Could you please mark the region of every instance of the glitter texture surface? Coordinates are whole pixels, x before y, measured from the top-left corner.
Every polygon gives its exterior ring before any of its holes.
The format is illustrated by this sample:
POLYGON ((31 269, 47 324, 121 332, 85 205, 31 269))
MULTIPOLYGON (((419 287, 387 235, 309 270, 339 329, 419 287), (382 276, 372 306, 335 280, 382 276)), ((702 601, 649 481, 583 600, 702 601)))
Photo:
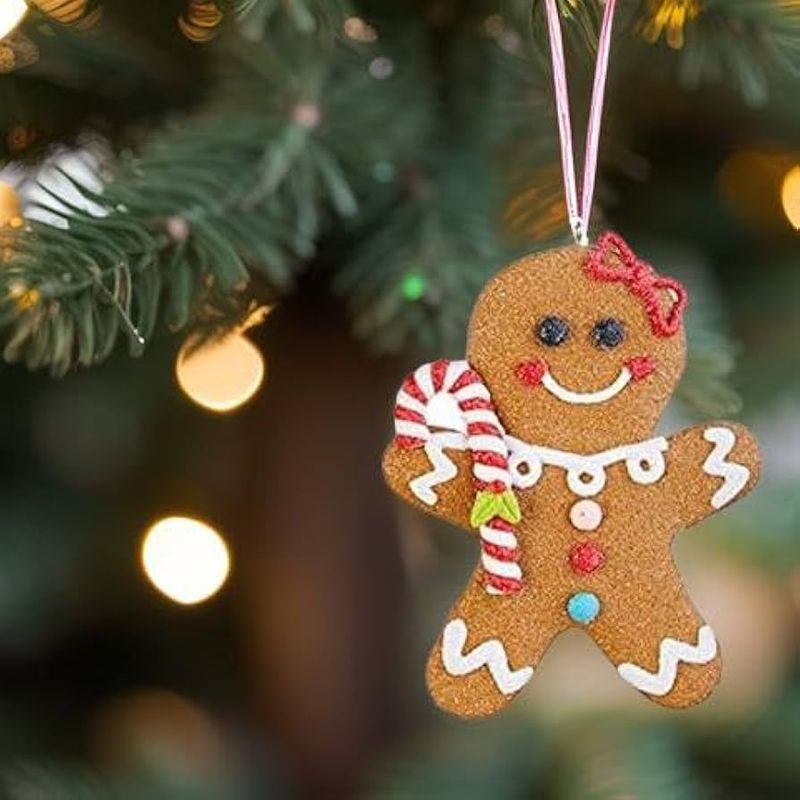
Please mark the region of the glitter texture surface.
MULTIPOLYGON (((513 597, 487 595, 478 567, 448 618, 464 620, 467 630, 465 653, 495 638, 503 645, 511 670, 534 668, 555 636, 576 624, 566 611, 569 598, 584 591, 601 598, 602 612, 582 626, 615 665, 630 664, 657 673, 662 643, 666 638, 694 644, 704 623, 685 592, 671 554, 674 535, 716 512, 711 501, 726 479, 703 469, 715 445, 703 437, 709 426, 727 427, 735 440, 725 459, 744 466, 750 475, 733 500, 745 495, 758 480, 760 458, 756 442, 746 429, 736 424, 713 422, 686 429, 669 439, 664 476, 649 485, 632 482, 623 462, 608 466, 606 485, 594 499, 602 509, 602 519, 590 535, 576 530, 569 513, 579 499, 569 490, 564 469, 545 464, 540 480, 533 487, 517 491, 523 520, 518 529, 520 564, 527 579, 524 591, 513 597), (591 570, 575 570, 570 555, 574 547, 589 537, 603 555, 603 564, 591 570)), ((475 307, 469 330, 467 360, 484 377, 506 433, 531 444, 584 455, 649 439, 682 373, 686 351, 682 327, 669 337, 654 332, 646 305, 621 282, 592 280, 585 271, 587 249, 570 247, 523 258, 503 270, 488 284, 475 307), (575 392, 595 392, 612 383, 630 358, 649 358, 656 369, 604 403, 577 406, 556 398, 541 384, 519 379, 518 365, 543 358, 559 382, 575 392), (608 317, 623 322, 625 340, 609 351, 597 347, 591 334, 595 325, 608 317), (549 315, 567 321, 571 335, 557 347, 543 345, 536 335, 537 323, 549 315)), ((474 494, 468 453, 448 450, 459 474, 437 488, 439 500, 432 508, 420 502, 409 489, 409 482, 431 468, 423 450, 403 450, 391 443, 384 456, 384 472, 391 489, 414 506, 470 531, 469 516, 474 494)), ((432 698, 441 708, 464 717, 486 716, 503 708, 514 696, 500 693, 486 667, 458 677, 448 673, 443 663, 440 638, 434 645, 428 662, 427 679, 432 698)), ((716 649, 706 664, 680 663, 669 691, 648 699, 670 707, 685 707, 704 700, 720 678, 720 658, 716 649)), ((579 561, 588 568, 598 554, 586 552, 579 561)))

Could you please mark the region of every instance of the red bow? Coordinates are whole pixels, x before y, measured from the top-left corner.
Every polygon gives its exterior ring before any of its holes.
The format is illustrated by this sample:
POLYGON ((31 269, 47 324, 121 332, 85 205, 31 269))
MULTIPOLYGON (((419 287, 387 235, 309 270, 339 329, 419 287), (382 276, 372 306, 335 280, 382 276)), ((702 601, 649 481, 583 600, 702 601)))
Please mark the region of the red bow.
POLYGON ((637 297, 643 299, 654 332, 659 337, 670 337, 679 330, 688 301, 688 294, 683 285, 675 279, 659 276, 649 264, 638 259, 622 237, 612 232, 607 232, 600 237, 586 264, 586 272, 593 279, 606 282, 622 282, 637 297), (663 300, 663 292, 668 292, 670 303, 667 311, 663 300))

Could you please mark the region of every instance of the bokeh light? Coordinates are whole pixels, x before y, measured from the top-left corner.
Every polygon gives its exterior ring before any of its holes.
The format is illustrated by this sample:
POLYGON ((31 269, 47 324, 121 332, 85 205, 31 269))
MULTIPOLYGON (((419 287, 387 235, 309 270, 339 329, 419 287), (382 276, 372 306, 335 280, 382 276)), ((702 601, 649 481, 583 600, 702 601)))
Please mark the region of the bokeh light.
POLYGON ((410 272, 405 275, 402 280, 401 285, 402 292, 405 299, 410 302, 415 302, 421 299, 425 294, 427 286, 424 276, 416 272, 410 272))
POLYGON ((27 12, 27 5, 25 0, 3 0, 0 4, 0 40, 14 30, 19 24, 27 12))
POLYGON ((189 0, 184 13, 179 16, 178 21, 179 28, 186 38, 195 43, 206 43, 216 36, 218 27, 222 20, 223 14, 218 4, 212 0, 189 0))
POLYGON ((230 412, 244 404, 257 392, 263 381, 265 373, 264 360, 259 350, 240 331, 218 338, 210 339, 201 343, 194 335, 186 341, 179 352, 176 364, 176 377, 183 392, 194 402, 204 408, 219 413, 230 412))
MULTIPOLYGON (((33 0, 34 5, 42 12, 58 22, 67 25, 77 23, 83 19, 87 9, 88 4, 88 0, 33 0)), ((100 15, 100 6, 93 13, 93 19, 100 15)))
POLYGON ((377 33, 374 28, 361 18, 356 16, 353 16, 346 19, 344 25, 345 34, 350 39, 361 42, 370 43, 377 41, 378 37, 377 33))
POLYGON ((762 149, 748 149, 734 152, 725 161, 719 173, 719 187, 722 199, 729 210, 741 221, 754 230, 771 235, 784 233, 786 229, 787 193, 800 197, 799 179, 789 180, 793 170, 797 165, 797 154, 779 149, 766 147, 762 149))
POLYGON ((4 227, 8 225, 15 228, 21 227, 23 220, 22 221, 20 202, 18 194, 13 186, 5 181, 0 180, 0 228, 4 227))
POLYGON ((783 182, 781 196, 784 211, 789 221, 795 230, 800 231, 800 164, 790 170, 785 176, 783 182))
POLYGON ((141 546, 141 562, 145 573, 156 588, 173 601, 186 605, 192 605, 205 601, 218 592, 227 579, 230 569, 230 557, 227 545, 218 532, 203 522, 188 517, 175 516, 160 519, 146 533, 141 546))
POLYGON ((200 780, 211 778, 224 769, 225 749, 221 731, 209 713, 197 702, 168 689, 153 687, 143 687, 126 691, 100 706, 90 720, 89 741, 94 754, 106 769, 133 772, 139 768, 157 771, 167 768, 173 775, 200 780))

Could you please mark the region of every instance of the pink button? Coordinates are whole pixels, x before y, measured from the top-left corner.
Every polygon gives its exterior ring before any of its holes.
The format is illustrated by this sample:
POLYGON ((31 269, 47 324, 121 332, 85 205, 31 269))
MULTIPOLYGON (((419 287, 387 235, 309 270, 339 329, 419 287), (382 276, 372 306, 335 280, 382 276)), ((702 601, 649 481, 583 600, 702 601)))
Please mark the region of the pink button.
POLYGON ((582 499, 574 504, 571 508, 569 514, 572 525, 577 529, 583 531, 595 531, 600 525, 603 518, 603 513, 602 509, 598 503, 589 499, 582 499))

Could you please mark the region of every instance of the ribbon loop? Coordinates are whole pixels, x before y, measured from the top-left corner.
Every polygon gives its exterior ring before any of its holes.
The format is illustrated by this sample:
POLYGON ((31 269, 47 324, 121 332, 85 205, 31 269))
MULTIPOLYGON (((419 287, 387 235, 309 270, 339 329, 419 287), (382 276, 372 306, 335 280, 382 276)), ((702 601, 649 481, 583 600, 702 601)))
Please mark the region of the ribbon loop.
POLYGON ((551 51, 557 116, 561 149, 561 158, 568 217, 575 241, 582 246, 588 246, 589 224, 595 185, 599 150, 599 141, 602 118, 616 0, 604 0, 605 6, 598 42, 598 50, 587 133, 582 190, 582 196, 579 202, 573 148, 571 119, 563 42, 557 0, 544 0, 551 51))

